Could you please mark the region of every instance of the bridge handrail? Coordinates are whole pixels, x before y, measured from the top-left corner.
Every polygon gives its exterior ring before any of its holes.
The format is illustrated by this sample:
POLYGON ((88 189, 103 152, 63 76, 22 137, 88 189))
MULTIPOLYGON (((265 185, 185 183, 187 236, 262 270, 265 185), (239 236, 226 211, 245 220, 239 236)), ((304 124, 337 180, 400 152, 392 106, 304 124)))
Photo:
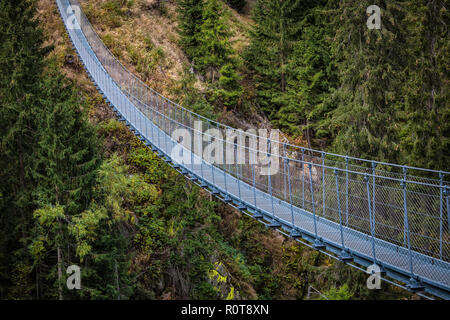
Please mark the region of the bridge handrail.
MULTIPOLYGON (((134 99, 149 109, 155 114, 190 131, 197 133, 202 136, 205 136, 224 143, 235 146, 236 145, 253 153, 261 154, 270 157, 277 157, 284 161, 310 165, 310 164, 316 167, 336 170, 340 172, 346 172, 369 177, 380 178, 400 183, 404 183, 404 182, 418 185, 446 189, 450 188, 450 186, 445 184, 441 185, 432 184, 418 181, 410 180, 406 178, 401 179, 369 173, 365 173, 348 169, 325 165, 320 163, 292 158, 278 154, 271 153, 267 151, 252 148, 247 146, 234 143, 214 135, 208 134, 206 132, 198 130, 185 124, 175 120, 146 103, 142 101, 131 93, 126 92, 134 99)), ((233 130, 239 130, 238 128, 233 130)))
MULTIPOLYGON (((323 156, 330 156, 340 158, 342 163, 351 160, 361 162, 376 166, 380 165, 390 167, 398 168, 404 170, 415 170, 428 173, 441 175, 439 179, 426 177, 426 179, 435 181, 437 185, 442 180, 450 176, 450 172, 446 171, 423 168, 380 161, 366 159, 324 151, 306 147, 303 147, 280 141, 274 140, 278 143, 290 148, 298 149, 302 152, 308 152, 314 154, 320 154, 323 156)), ((149 86, 133 73, 126 68, 114 55, 104 43, 86 16, 82 9, 80 13, 83 21, 89 28, 92 32, 94 37, 98 39, 98 43, 102 46, 122 69, 139 84, 158 96, 163 99, 198 119, 200 119, 223 128, 233 130, 240 130, 208 118, 186 108, 161 94, 149 86)), ((268 141, 272 139, 250 133, 245 133, 248 135, 256 138, 268 141)), ((73 3, 81 8, 81 6, 78 0, 69 0, 69 2, 73 3)), ((132 93, 123 86, 118 84, 122 89, 131 94, 132 93)), ((422 177, 411 175, 411 177, 424 179, 422 177)), ((288 157, 290 160, 297 160, 294 158, 288 157)), ((377 171, 381 173, 381 169, 377 171)), ((390 171, 383 171, 387 173, 390 171)))

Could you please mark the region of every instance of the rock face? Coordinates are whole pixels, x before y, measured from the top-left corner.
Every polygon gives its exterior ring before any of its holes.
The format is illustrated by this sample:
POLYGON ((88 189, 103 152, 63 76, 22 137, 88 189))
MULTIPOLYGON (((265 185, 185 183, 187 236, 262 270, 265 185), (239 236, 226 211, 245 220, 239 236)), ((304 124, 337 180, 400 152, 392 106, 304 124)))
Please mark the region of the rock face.
POLYGON ((234 286, 230 283, 229 279, 230 275, 228 271, 224 265, 220 262, 216 262, 214 269, 211 270, 208 275, 208 281, 217 291, 218 299, 233 300, 239 300, 240 298, 239 292, 236 290, 234 286))

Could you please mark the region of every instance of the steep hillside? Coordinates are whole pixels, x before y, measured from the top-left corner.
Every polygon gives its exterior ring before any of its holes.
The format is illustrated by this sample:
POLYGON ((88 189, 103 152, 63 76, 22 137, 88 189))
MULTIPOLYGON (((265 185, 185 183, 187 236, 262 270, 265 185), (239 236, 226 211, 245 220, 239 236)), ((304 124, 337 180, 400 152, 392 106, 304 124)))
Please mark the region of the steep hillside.
MULTIPOLYGON (((80 2, 85 13, 105 44, 124 66, 134 73, 149 86, 168 97, 177 102, 183 102, 184 94, 180 88, 182 79, 185 75, 185 68, 190 69, 190 63, 178 44, 179 38, 177 31, 177 18, 176 5, 171 1, 161 3, 161 7, 156 7, 156 0, 119 1, 111 0, 86 0, 80 2)), ((84 85, 87 81, 83 74, 79 72, 79 61, 67 44, 67 39, 63 32, 63 26, 60 20, 54 4, 52 0, 40 0, 39 5, 39 15, 46 33, 55 49, 53 55, 71 79, 75 79, 84 85)), ((231 41, 233 47, 240 53, 248 44, 247 34, 251 21, 248 15, 239 14, 233 8, 228 8, 230 28, 233 34, 231 41)), ((258 112, 249 119, 224 109, 216 111, 220 120, 236 127, 247 129, 249 126, 270 128, 270 124, 262 113, 258 112)), ((194 85, 200 95, 204 95, 208 89, 204 78, 197 73, 194 85)))
MULTIPOLYGON (((351 269, 260 225, 243 214, 215 201, 207 193, 191 184, 161 161, 138 141, 123 125, 114 120, 112 114, 86 75, 75 53, 72 49, 53 0, 38 0, 39 20, 50 44, 55 47, 51 55, 67 77, 73 80, 88 103, 90 119, 96 126, 103 139, 103 150, 106 159, 113 159, 112 167, 124 162, 127 166, 123 177, 133 193, 128 200, 121 203, 120 212, 128 217, 122 231, 129 241, 130 263, 128 271, 132 280, 127 285, 134 288, 133 293, 123 294, 127 298, 146 299, 150 298, 167 299, 190 298, 258 299, 305 299, 310 285, 336 298, 410 297, 404 291, 385 285, 381 294, 365 289, 365 274, 351 269), (145 194, 139 193, 139 186, 130 179, 134 176, 142 180, 150 191, 145 194), (113 154, 118 154, 121 160, 115 160, 113 154)), ((165 2, 161 8, 156 8, 153 1, 82 0, 83 9, 105 43, 124 65, 135 73, 150 86, 177 101, 184 101, 180 85, 188 60, 178 44, 176 4, 165 2)), ((240 53, 249 43, 246 33, 252 21, 248 17, 230 9, 229 22, 234 33, 232 46, 240 53)), ((220 118, 236 125, 247 126, 249 121, 225 110, 215 110, 220 118)), ((207 90, 207 83, 198 75, 194 86, 201 93, 207 90)), ((264 117, 253 116, 254 124, 269 126, 264 117)))

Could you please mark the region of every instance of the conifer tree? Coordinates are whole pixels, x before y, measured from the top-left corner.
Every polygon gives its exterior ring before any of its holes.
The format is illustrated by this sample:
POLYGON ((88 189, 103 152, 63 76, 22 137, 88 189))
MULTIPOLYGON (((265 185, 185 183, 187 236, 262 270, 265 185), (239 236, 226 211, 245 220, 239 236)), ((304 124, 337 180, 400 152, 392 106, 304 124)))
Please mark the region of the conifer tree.
MULTIPOLYGON (((211 90, 212 94, 211 98, 215 105, 235 106, 242 93, 242 88, 239 82, 240 78, 237 72, 235 54, 230 42, 231 33, 226 22, 229 13, 221 1, 213 0, 208 0, 204 3, 194 4, 180 1, 178 5, 180 26, 179 29, 182 42, 186 44, 183 47, 187 55, 193 60, 195 68, 206 76, 210 83, 211 90), (190 10, 185 7, 191 5, 190 10)), ((204 115, 210 107, 209 103, 196 98, 195 101, 186 101, 192 109, 198 111, 204 115)), ((191 82, 190 75, 185 72, 187 82, 191 82)))
POLYGON ((195 87, 195 83, 197 80, 195 74, 189 70, 189 69, 186 65, 183 69, 183 73, 181 78, 179 82, 179 86, 177 89, 177 95, 182 97, 181 104, 190 108, 194 112, 210 119, 216 120, 217 115, 214 111, 214 106, 209 103, 208 102, 204 95, 199 89, 195 87))
POLYGON ((220 77, 218 82, 219 88, 217 91, 218 95, 221 96, 224 105, 228 107, 232 106, 236 106, 237 103, 243 92, 242 87, 239 82, 240 78, 234 66, 230 63, 223 66, 220 70, 220 77))
MULTIPOLYGON (((326 135, 326 131, 320 128, 322 120, 329 108, 324 102, 335 81, 333 76, 329 40, 333 34, 329 31, 327 10, 330 8, 326 1, 315 1, 311 8, 305 8, 304 17, 301 23, 301 37, 294 43, 291 57, 287 65, 289 71, 286 91, 274 100, 281 106, 276 115, 276 123, 279 128, 294 137, 304 135, 310 146, 317 133, 321 137, 326 135)), ((318 144, 315 140, 314 145, 318 144)))
POLYGON ((87 118, 81 107, 82 105, 72 85, 50 65, 50 71, 42 76, 39 100, 41 114, 38 120, 36 135, 38 142, 37 151, 34 156, 36 160, 32 169, 32 175, 37 184, 33 194, 39 209, 35 211, 34 216, 37 222, 34 230, 35 236, 41 239, 45 233, 51 235, 52 240, 47 242, 47 254, 43 254, 42 244, 40 240, 34 241, 31 247, 35 257, 39 252, 39 258, 34 262, 38 269, 44 260, 49 264, 56 262, 57 276, 58 298, 63 300, 63 275, 64 265, 67 265, 69 253, 65 250, 71 242, 68 231, 72 216, 86 209, 90 204, 95 183, 97 170, 99 166, 98 141, 93 127, 87 122, 87 118))
POLYGON ((16 285, 15 289, 11 291, 12 298, 18 296, 27 297, 32 287, 30 283, 30 266, 23 243, 28 242, 30 224, 32 223, 31 213, 34 207, 32 197, 33 184, 30 172, 34 162, 34 153, 37 146, 36 134, 37 120, 41 113, 38 106, 38 99, 40 78, 45 65, 44 58, 50 48, 43 46, 44 40, 42 32, 38 27, 38 22, 34 19, 35 9, 35 1, 21 0, 6 0, 0 2, 0 155, 0 194, 2 194, 0 222, 0 228, 4 235, 0 240, 0 250, 5 254, 0 257, 0 284, 2 288, 16 285), (17 276, 9 278, 10 273, 17 276))
POLYGON ((8 298, 41 298, 62 297, 62 280, 65 268, 70 260, 71 252, 79 249, 71 243, 68 228, 72 216, 79 213, 90 205, 98 167, 100 163, 95 130, 88 122, 77 92, 56 70, 45 57, 50 48, 43 47, 44 39, 34 18, 35 10, 33 1, 5 1, 0 3, 1 35, 0 57, 1 149, 1 177, 3 182, 0 188, 2 211, 0 226, 6 237, 1 237, 1 294, 6 293, 8 298))
POLYGON ((450 170, 450 109, 447 102, 450 100, 449 81, 450 42, 449 37, 449 8, 444 1, 416 0, 407 2, 408 14, 405 23, 408 29, 408 50, 404 53, 408 55, 408 81, 404 81, 405 101, 404 108, 399 111, 400 125, 400 145, 402 153, 402 162, 409 165, 447 171, 450 170))
POLYGON ((198 45, 199 45, 199 39, 198 35, 200 32, 200 28, 202 23, 203 5, 204 7, 203 0, 177 0, 178 24, 178 32, 180 36, 180 44, 186 54, 191 60, 195 58, 198 45))
POLYGON ((276 101, 280 94, 286 91, 287 75, 287 65, 292 52, 293 42, 299 37, 303 3, 299 0, 257 0, 254 6, 252 13, 255 24, 250 33, 251 42, 244 55, 244 58, 248 67, 251 79, 254 81, 257 92, 256 102, 267 115, 273 120, 280 106, 276 101))
POLYGON ((225 20, 227 13, 222 3, 217 0, 207 0, 204 8, 202 17, 203 21, 198 36, 199 46, 197 51, 197 55, 194 61, 197 68, 206 74, 211 82, 217 81, 219 69, 227 63, 231 61, 231 57, 233 51, 229 42, 230 32, 226 23, 225 20))
POLYGON ((99 142, 94 129, 88 122, 85 112, 82 108, 83 104, 78 97, 72 85, 55 70, 46 75, 41 87, 40 105, 42 114, 39 121, 37 136, 39 144, 33 175, 38 183, 35 194, 40 206, 50 205, 64 205, 69 214, 84 210, 89 205, 92 194, 92 189, 96 180, 96 171, 100 163, 98 147, 99 142))
POLYGON ((346 0, 339 3, 339 7, 335 13, 334 26, 336 30, 333 45, 333 58, 337 63, 339 82, 339 89, 335 95, 336 108, 332 113, 328 123, 334 135, 333 148, 337 152, 354 156, 390 162, 398 162, 398 139, 396 133, 396 109, 401 106, 402 96, 401 89, 404 77, 405 60, 403 56, 405 51, 405 31, 403 27, 404 11, 400 1, 374 1, 346 0), (368 28, 366 11, 369 6, 374 4, 378 5, 382 11, 382 21, 381 30, 368 28))

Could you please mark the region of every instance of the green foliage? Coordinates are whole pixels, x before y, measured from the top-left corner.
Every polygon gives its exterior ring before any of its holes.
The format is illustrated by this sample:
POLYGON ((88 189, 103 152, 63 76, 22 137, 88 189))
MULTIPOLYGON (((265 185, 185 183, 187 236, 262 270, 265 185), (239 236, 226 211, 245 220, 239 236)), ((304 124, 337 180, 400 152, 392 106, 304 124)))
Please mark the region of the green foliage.
POLYGON ((225 9, 222 3, 217 0, 206 0, 202 15, 202 22, 198 36, 198 50, 193 60, 196 68, 205 73, 211 82, 215 82, 217 72, 222 66, 230 61, 231 54, 233 53, 229 40, 231 34, 226 22, 226 18, 228 13, 225 9))
POLYGON ((165 181, 168 177, 168 171, 167 173, 168 166, 164 162, 160 161, 156 154, 149 152, 147 148, 141 146, 134 148, 131 152, 129 156, 129 162, 139 169, 143 171, 144 178, 146 182, 154 183, 161 182, 165 181))
MULTIPOLYGON (((118 293, 129 297, 128 263, 127 242, 119 231, 119 226, 125 222, 116 218, 117 214, 111 195, 122 196, 113 186, 107 184, 109 175, 104 173, 108 168, 100 170, 99 141, 96 136, 95 128, 89 123, 85 112, 86 106, 79 93, 69 81, 56 71, 54 61, 44 59, 48 49, 43 47, 44 40, 34 18, 35 9, 31 1, 10 2, 5 1, 0 4, 1 12, 2 44, 0 48, 0 61, 2 141, 1 175, 4 181, 1 187, 2 200, 1 231, 8 235, 1 242, 1 295, 10 299, 33 298, 41 299, 89 297, 116 298, 118 293), (65 289, 65 266, 86 262, 81 273, 87 277, 86 288, 78 292, 70 292, 65 289), (115 269, 114 280, 105 275, 113 265, 115 269)), ((114 200, 134 203, 152 197, 152 188, 143 188, 137 179, 130 179, 129 185, 135 186, 135 192, 125 199, 119 197, 114 200)))
MULTIPOLYGON (((88 123, 85 111, 87 107, 78 91, 44 59, 49 48, 43 47, 44 39, 33 18, 34 8, 29 1, 2 1, 0 5, 0 130, 1 144, 0 227, 5 236, 0 239, 0 298, 17 299, 115 299, 176 298, 213 299, 223 297, 210 276, 219 260, 233 276, 223 281, 245 298, 279 299, 287 296, 302 299, 310 282, 322 290, 332 282, 337 285, 324 293, 329 299, 374 298, 375 294, 364 286, 365 274, 341 270, 322 255, 287 242, 273 246, 274 236, 253 221, 232 214, 179 175, 136 139, 132 138, 121 123, 112 119, 98 126, 108 145, 119 146, 121 157, 108 150, 109 156, 102 163, 94 127, 88 123), (82 290, 70 292, 64 288, 65 266, 79 264, 82 271, 82 290)), ((230 42, 229 12, 219 0, 178 0, 180 43, 196 70, 185 70, 177 94, 190 109, 207 117, 215 119, 214 106, 231 108, 251 103, 266 112, 272 123, 294 137, 305 136, 311 146, 325 146, 342 153, 441 169, 449 163, 448 90, 448 32, 443 21, 449 20, 443 1, 375 1, 382 9, 382 31, 367 30, 365 10, 370 1, 284 0, 258 0, 253 11, 255 23, 250 33, 250 46, 245 50, 243 67, 230 42), (208 89, 204 93, 195 87, 195 71, 199 71, 208 78, 208 89)), ((165 57, 164 51, 147 38, 141 55, 138 47, 128 46, 128 56, 139 72, 150 73, 165 57)), ((119 27, 133 1, 109 0, 101 5, 102 17, 91 16, 111 27, 119 27)), ((106 34, 104 40, 110 48, 118 47, 113 36, 106 34)), ((238 9, 246 5, 244 0, 229 0, 228 4, 238 9)))
POLYGON ((122 19, 126 18, 125 12, 126 8, 122 8, 126 5, 126 1, 118 0, 108 0, 102 4, 102 8, 104 12, 101 16, 107 26, 114 28, 120 27, 122 24, 122 19))
POLYGON ((76 296, 73 298, 92 299, 116 299, 121 300, 130 298, 134 291, 133 280, 132 276, 129 272, 130 264, 129 245, 130 241, 123 233, 124 224, 111 223, 111 218, 102 220, 96 227, 97 233, 96 239, 91 244, 91 251, 85 258, 85 263, 81 266, 82 289, 75 292, 76 296))
POLYGON ((181 105, 187 107, 194 112, 210 119, 216 120, 217 115, 214 109, 214 106, 209 103, 206 96, 202 94, 200 90, 195 87, 196 78, 194 73, 190 72, 189 68, 185 65, 183 72, 181 80, 179 81, 179 85, 175 92, 176 95, 182 97, 181 105))
POLYGON ((205 281, 201 283, 196 287, 192 297, 193 299, 210 300, 217 299, 217 293, 216 288, 210 283, 205 281))
POLYGON ((0 3, 0 147, 0 176, 1 180, 0 191, 2 195, 0 222, 0 229, 4 235, 0 241, 0 271, 0 292, 7 294, 9 288, 13 288, 8 298, 15 299, 23 298, 12 292, 23 292, 25 299, 33 288, 31 274, 22 272, 29 267, 28 263, 29 259, 26 247, 30 236, 29 231, 32 224, 32 213, 35 208, 32 195, 35 185, 32 178, 31 171, 35 161, 34 154, 38 147, 36 133, 39 117, 41 113, 39 100, 41 76, 45 66, 44 57, 51 49, 44 46, 44 38, 41 30, 37 28, 38 22, 34 20, 35 8, 34 2, 25 0, 13 1, 7 0, 0 3), (8 278, 8 274, 15 274, 17 271, 17 277, 8 278), (24 291, 25 285, 29 288, 24 291))
POLYGON ((233 53, 231 46, 229 42, 230 32, 226 22, 228 13, 222 3, 216 0, 177 0, 178 17, 179 23, 178 30, 180 37, 180 42, 181 46, 187 55, 192 61, 196 69, 207 75, 211 82, 215 82, 217 72, 225 63, 230 62, 230 57, 233 53))
POLYGON ((147 77, 153 72, 158 65, 164 63, 166 55, 164 51, 161 47, 157 47, 153 45, 150 40, 145 40, 146 46, 143 50, 135 46, 130 46, 127 48, 128 54, 132 64, 136 65, 136 70, 140 73, 147 77))
MULTIPOLYGON (((333 287, 324 293, 324 296, 326 296, 328 300, 349 300, 352 298, 353 294, 350 290, 347 284, 345 284, 339 288, 333 287)), ((320 299, 325 300, 323 297, 320 299)))
POLYGON ((255 23, 250 32, 250 44, 244 53, 245 64, 248 69, 249 76, 256 87, 256 97, 255 102, 271 119, 275 117, 276 113, 280 107, 275 98, 286 91, 287 75, 287 64, 292 54, 292 47, 294 42, 300 34, 300 24, 304 10, 302 10, 305 4, 298 0, 277 0, 273 1, 259 0, 255 2, 252 14, 255 23))
POLYGON ((219 96, 223 100, 223 104, 228 107, 235 106, 238 102, 243 93, 243 89, 239 82, 240 78, 235 68, 232 64, 225 64, 220 70, 220 77, 218 83, 219 88, 215 94, 219 96))
POLYGON ((400 146, 402 153, 402 161, 408 165, 450 171, 450 110, 448 103, 450 97, 448 63, 450 59, 450 43, 448 39, 448 23, 444 23, 449 20, 449 7, 445 5, 445 1, 411 1, 405 5, 409 12, 405 20, 407 28, 407 54, 411 57, 408 61, 407 70, 408 81, 404 82, 403 88, 405 99, 404 105, 399 113, 401 126, 399 134, 400 146))
POLYGON ((98 152, 98 142, 94 129, 87 121, 87 117, 80 108, 81 103, 76 92, 66 79, 55 71, 51 71, 44 79, 41 86, 41 113, 36 134, 39 147, 36 152, 33 170, 33 176, 38 184, 34 192, 39 206, 56 205, 60 204, 65 206, 69 214, 85 208, 89 204, 93 186, 96 179, 96 171, 100 163, 98 152))
POLYGON ((332 113, 328 123, 334 136, 333 149, 340 153, 366 158, 374 158, 380 161, 398 161, 398 142, 394 126, 397 121, 396 112, 402 98, 401 93, 398 89, 404 81, 403 74, 405 63, 403 56, 405 49, 404 33, 401 22, 404 17, 403 9, 397 1, 386 3, 377 3, 381 6, 383 13, 383 26, 381 30, 369 30, 366 25, 366 18, 364 14, 356 15, 352 12, 365 12, 366 8, 373 3, 369 1, 344 1, 339 5, 338 12, 343 12, 343 15, 337 15, 333 23, 336 29, 333 46, 334 59, 338 62, 337 66, 340 87, 335 96, 337 103, 336 109, 332 113), (341 18, 347 22, 342 23, 341 18))
POLYGON ((255 91, 255 96, 246 96, 251 102, 263 110, 275 126, 294 137, 304 136, 311 147, 320 148, 329 147, 330 151, 353 156, 443 170, 447 170, 449 161, 448 118, 448 68, 444 61, 448 61, 448 31, 444 23, 449 17, 443 1, 366 1, 346 0, 339 3, 325 0, 305 1, 278 1, 258 0, 253 9, 254 25, 250 32, 250 44, 244 53, 247 84, 246 89, 255 91), (368 30, 366 23, 367 19, 366 8, 375 3, 382 11, 382 30, 368 30))
POLYGON ((212 90, 209 99, 199 96, 193 86, 195 79, 194 75, 185 69, 181 85, 185 95, 184 105, 189 106, 193 111, 206 116, 215 116, 207 100, 211 101, 217 106, 236 106, 243 90, 239 82, 240 77, 237 72, 235 54, 229 39, 231 35, 227 21, 229 13, 220 1, 214 0, 207 1, 193 4, 188 1, 191 6, 187 8, 188 3, 184 1, 178 1, 179 19, 179 30, 181 45, 188 56, 193 62, 194 67, 206 76, 212 90))
POLYGON ((101 124, 100 127, 102 129, 106 132, 108 133, 112 133, 119 130, 123 129, 124 125, 119 121, 115 119, 111 119, 106 122, 101 124))
MULTIPOLYGON (((209 233, 211 222, 216 219, 212 209, 213 203, 207 202, 198 196, 198 189, 190 191, 186 189, 181 180, 185 178, 173 174, 167 175, 167 165, 153 155, 147 148, 137 146, 130 159, 147 178, 146 180, 158 183, 162 189, 160 195, 155 201, 154 205, 147 205, 141 209, 144 216, 141 216, 139 227, 134 241, 137 248, 142 255, 148 254, 158 256, 161 251, 169 251, 168 259, 164 259, 163 265, 157 260, 152 260, 149 266, 145 266, 147 279, 150 283, 161 280, 153 275, 161 273, 161 268, 166 268, 170 270, 181 270, 180 281, 187 281, 192 289, 187 291, 182 291, 177 294, 188 297, 206 298, 211 291, 208 291, 204 283, 207 273, 212 267, 211 262, 206 258, 212 255, 213 247, 209 233), (151 167, 152 173, 148 172, 151 167)), ((137 295, 145 294, 143 290, 138 290, 137 295)), ((177 279, 169 279, 170 282, 177 279)))
POLYGON ((177 0, 178 23, 178 32, 180 36, 180 44, 183 49, 188 57, 192 60, 197 54, 197 48, 199 44, 199 36, 202 18, 203 8, 203 0, 177 0))
POLYGON ((68 229, 70 233, 74 236, 77 242, 76 254, 80 259, 81 262, 83 262, 84 257, 92 251, 92 247, 89 242, 94 241, 97 235, 98 230, 97 229, 102 219, 108 218, 107 211, 104 207, 99 207, 93 206, 93 207, 72 218, 72 223, 68 229))
MULTIPOLYGON (((287 79, 286 91, 278 97, 273 98, 281 106, 277 113, 275 122, 277 126, 290 135, 295 137, 304 135, 311 146, 311 138, 322 137, 315 133, 320 130, 321 125, 329 108, 326 104, 325 100, 333 83, 333 79, 331 67, 331 55, 329 45, 326 39, 327 35, 326 25, 320 7, 308 9, 302 22, 302 33, 299 39, 293 44, 292 57, 288 62, 287 69, 289 72, 287 79)), ((314 145, 319 144, 314 140, 314 145)))
POLYGON ((57 228, 59 224, 58 225, 58 220, 65 218, 64 212, 64 208, 62 206, 58 205, 54 207, 50 206, 45 208, 39 209, 36 210, 33 214, 33 216, 41 226, 48 228, 57 228))
POLYGON ((30 285, 29 276, 32 271, 32 266, 25 261, 15 261, 11 269, 10 277, 10 281, 14 284, 10 289, 6 297, 7 299, 16 300, 29 300, 33 298, 33 289, 30 285))

